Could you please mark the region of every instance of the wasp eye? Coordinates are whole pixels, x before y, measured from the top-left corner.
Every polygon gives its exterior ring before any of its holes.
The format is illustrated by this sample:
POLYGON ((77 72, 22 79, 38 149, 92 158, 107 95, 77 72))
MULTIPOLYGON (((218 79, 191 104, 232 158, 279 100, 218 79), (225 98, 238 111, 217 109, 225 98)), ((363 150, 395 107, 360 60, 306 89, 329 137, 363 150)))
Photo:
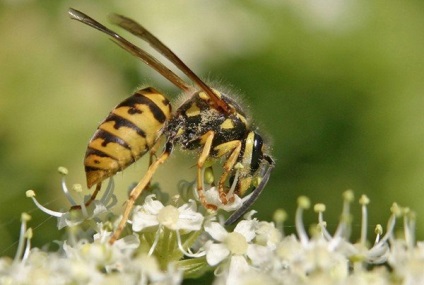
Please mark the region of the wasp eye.
POLYGON ((254 132, 254 136, 252 150, 251 167, 251 171, 254 172, 259 168, 260 163, 263 158, 263 150, 262 152, 263 146, 263 140, 261 136, 259 134, 255 133, 254 132))

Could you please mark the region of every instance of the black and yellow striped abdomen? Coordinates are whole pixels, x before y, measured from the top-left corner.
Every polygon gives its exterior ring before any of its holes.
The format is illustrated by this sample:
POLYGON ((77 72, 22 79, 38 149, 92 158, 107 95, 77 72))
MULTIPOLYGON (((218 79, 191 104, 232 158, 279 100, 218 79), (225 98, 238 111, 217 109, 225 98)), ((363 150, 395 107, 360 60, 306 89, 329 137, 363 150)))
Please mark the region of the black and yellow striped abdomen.
POLYGON ((155 143, 160 136, 165 123, 171 116, 171 106, 168 100, 155 89, 149 87, 138 91, 115 107, 115 108, 101 124, 89 142, 84 162, 88 187, 90 188, 94 185, 99 183, 107 178, 124 169, 145 154, 155 143))

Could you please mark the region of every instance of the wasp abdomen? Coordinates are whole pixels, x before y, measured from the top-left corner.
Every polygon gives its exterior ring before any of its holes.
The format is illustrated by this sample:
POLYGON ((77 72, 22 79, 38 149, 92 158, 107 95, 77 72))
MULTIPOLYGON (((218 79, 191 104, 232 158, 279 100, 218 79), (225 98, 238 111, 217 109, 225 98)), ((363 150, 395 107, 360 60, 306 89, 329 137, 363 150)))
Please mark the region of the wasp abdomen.
POLYGON ((84 161, 87 179, 87 184, 89 188, 94 185, 122 170, 134 162, 146 153, 155 143, 161 134, 162 129, 165 123, 171 117, 171 106, 168 100, 161 94, 153 88, 145 88, 138 91, 130 97, 121 102, 108 116, 100 125, 90 141, 87 150, 84 161))

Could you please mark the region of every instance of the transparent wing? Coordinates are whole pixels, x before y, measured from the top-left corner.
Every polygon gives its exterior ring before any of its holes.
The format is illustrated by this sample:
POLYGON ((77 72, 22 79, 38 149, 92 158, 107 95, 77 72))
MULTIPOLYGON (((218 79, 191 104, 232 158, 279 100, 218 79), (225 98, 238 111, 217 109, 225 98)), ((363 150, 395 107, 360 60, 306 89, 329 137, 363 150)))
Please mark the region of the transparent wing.
POLYGON ((93 19, 87 15, 77 10, 70 8, 68 12, 71 18, 78 21, 83 23, 100 31, 110 36, 115 43, 135 56, 139 58, 146 64, 151 67, 167 79, 172 83, 185 92, 189 92, 194 89, 173 72, 166 67, 154 57, 140 48, 130 42, 115 32, 109 29, 103 25, 93 19))
POLYGON ((221 109, 226 113, 231 113, 232 111, 230 107, 226 102, 216 95, 214 91, 199 78, 177 55, 158 39, 146 29, 138 23, 131 19, 121 15, 115 14, 110 15, 110 21, 115 24, 128 31, 134 35, 142 39, 148 43, 156 50, 169 60, 180 70, 189 78, 196 84, 205 92, 207 93, 217 107, 221 109))

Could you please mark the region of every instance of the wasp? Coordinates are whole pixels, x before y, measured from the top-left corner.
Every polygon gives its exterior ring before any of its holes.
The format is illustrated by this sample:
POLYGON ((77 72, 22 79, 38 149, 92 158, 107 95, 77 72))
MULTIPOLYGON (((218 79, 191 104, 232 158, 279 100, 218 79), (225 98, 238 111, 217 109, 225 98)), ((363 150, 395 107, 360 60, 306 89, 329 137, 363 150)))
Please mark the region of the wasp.
POLYGON ((150 54, 80 11, 70 8, 69 13, 70 17, 102 32, 109 36, 111 40, 155 70, 186 94, 189 98, 173 112, 169 100, 154 88, 150 87, 139 90, 116 106, 99 126, 88 145, 84 162, 88 188, 97 185, 91 201, 100 189, 102 181, 121 171, 147 153, 151 153, 151 161, 148 169, 143 177, 130 193, 120 222, 109 242, 112 243, 119 238, 126 224, 136 199, 149 184, 157 168, 167 160, 175 147, 198 152, 197 167, 197 191, 200 202, 206 209, 217 210, 216 205, 209 204, 205 197, 204 188, 204 170, 219 160, 223 160, 222 171, 217 185, 220 201, 225 204, 232 201, 235 195, 244 196, 249 190, 253 189, 240 208, 231 215, 225 224, 231 224, 240 218, 256 200, 268 181, 275 162, 268 153, 268 148, 261 136, 252 125, 242 108, 231 96, 210 87, 203 81, 177 56, 157 38, 134 20, 114 13, 110 18, 111 22, 143 40, 170 61, 192 81, 192 85, 187 83, 150 54), (162 154, 155 156, 156 148, 161 138, 165 138, 162 154))

